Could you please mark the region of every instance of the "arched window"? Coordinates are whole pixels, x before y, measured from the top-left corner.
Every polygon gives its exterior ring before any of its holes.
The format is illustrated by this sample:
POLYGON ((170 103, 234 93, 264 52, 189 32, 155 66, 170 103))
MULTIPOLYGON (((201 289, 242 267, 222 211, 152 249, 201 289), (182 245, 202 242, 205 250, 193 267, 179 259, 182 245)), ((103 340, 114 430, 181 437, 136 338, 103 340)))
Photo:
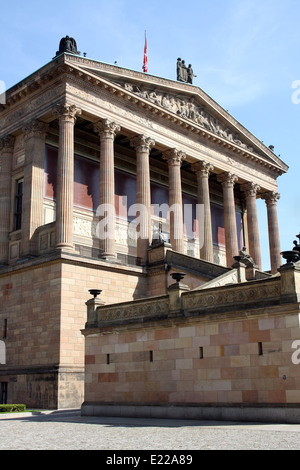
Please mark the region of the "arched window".
POLYGON ((0 364, 6 364, 6 349, 5 342, 1 341, 0 342, 0 364))

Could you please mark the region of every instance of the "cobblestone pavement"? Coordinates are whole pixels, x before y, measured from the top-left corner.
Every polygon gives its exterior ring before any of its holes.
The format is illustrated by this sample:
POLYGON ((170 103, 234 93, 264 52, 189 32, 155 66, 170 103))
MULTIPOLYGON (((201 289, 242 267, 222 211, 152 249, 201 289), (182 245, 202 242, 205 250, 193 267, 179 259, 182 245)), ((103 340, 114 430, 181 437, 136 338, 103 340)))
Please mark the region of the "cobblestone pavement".
POLYGON ((35 414, 6 414, 0 416, 0 450, 119 450, 159 450, 255 450, 300 450, 300 425, 285 425, 240 423, 205 421, 167 420, 158 419, 82 417, 79 411, 70 410, 35 414))

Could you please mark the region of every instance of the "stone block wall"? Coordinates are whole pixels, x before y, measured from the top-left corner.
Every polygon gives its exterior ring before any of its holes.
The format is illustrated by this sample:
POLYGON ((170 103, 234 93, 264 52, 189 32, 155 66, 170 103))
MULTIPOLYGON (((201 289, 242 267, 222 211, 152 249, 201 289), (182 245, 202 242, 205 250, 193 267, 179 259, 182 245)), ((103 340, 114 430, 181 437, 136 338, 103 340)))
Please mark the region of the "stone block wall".
POLYGON ((105 290, 103 296, 107 304, 128 300, 145 294, 146 284, 141 268, 134 269, 124 266, 99 267, 100 262, 67 255, 63 257, 56 255, 25 262, 17 266, 7 267, 0 276, 0 339, 5 343, 6 364, 0 364, 0 383, 7 383, 7 399, 9 403, 21 402, 31 407, 48 408, 64 408, 81 406, 83 400, 84 384, 84 340, 81 331, 85 324, 87 315, 85 303, 89 295, 88 289, 96 288, 105 290))
POLYGON ((86 368, 85 401, 104 403, 173 405, 200 404, 284 404, 300 402, 300 366, 292 363, 293 341, 300 338, 299 319, 298 314, 274 315, 270 312, 267 317, 228 319, 221 321, 208 320, 202 321, 177 322, 166 326, 154 324, 145 328, 127 328, 125 332, 119 329, 102 335, 86 338, 86 368))

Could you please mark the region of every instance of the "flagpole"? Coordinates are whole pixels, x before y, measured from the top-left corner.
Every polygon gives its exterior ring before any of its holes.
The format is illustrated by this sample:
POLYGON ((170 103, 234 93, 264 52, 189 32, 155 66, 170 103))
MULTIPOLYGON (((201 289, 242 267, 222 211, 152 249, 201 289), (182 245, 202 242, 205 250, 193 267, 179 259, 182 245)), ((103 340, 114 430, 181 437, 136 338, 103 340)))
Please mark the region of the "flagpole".
POLYGON ((148 67, 147 52, 147 42, 146 29, 145 32, 145 38, 144 53, 144 57, 143 66, 142 68, 144 73, 146 73, 148 71, 148 67))

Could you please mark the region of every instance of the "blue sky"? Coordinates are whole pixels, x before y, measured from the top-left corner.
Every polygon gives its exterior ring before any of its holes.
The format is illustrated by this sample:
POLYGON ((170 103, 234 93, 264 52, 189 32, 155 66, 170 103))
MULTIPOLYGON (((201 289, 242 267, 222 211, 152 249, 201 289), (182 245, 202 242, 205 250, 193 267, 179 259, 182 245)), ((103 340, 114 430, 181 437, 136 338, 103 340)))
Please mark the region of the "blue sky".
MULTIPOLYGON (((229 112, 250 131, 267 145, 275 145, 275 151, 290 167, 289 172, 278 180, 281 198, 278 204, 278 211, 282 250, 292 249, 294 237, 300 230, 300 176, 300 104, 292 103, 293 82, 300 80, 300 0, 193 0, 152 0, 148 2, 133 0, 71 0, 44 2, 34 0, 7 2, 0 0, 0 18, 1 58, 0 78, 9 88, 50 61, 58 49, 60 39, 68 34, 76 39, 79 51, 87 53, 87 57, 109 63, 117 62, 123 67, 142 71, 144 34, 147 30, 149 73, 176 80, 176 61, 179 56, 192 65, 197 77, 194 82, 229 112)), ((266 208, 264 201, 258 201, 259 219, 264 270, 269 268, 269 257, 266 208)))

